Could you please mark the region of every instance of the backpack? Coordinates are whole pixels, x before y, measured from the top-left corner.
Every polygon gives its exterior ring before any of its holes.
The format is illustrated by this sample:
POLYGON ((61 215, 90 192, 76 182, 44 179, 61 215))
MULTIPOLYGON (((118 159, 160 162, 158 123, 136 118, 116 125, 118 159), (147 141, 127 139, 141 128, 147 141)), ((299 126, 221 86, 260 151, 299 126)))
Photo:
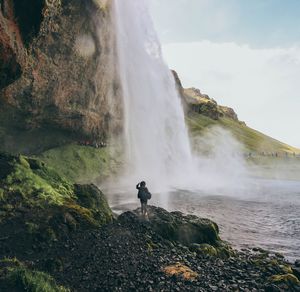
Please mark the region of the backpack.
POLYGON ((141 188, 140 190, 139 188, 138 197, 139 198, 143 201, 145 201, 151 199, 151 194, 148 190, 147 188, 141 188))
POLYGON ((150 200, 151 198, 151 193, 149 191, 145 194, 147 195, 147 199, 150 200))

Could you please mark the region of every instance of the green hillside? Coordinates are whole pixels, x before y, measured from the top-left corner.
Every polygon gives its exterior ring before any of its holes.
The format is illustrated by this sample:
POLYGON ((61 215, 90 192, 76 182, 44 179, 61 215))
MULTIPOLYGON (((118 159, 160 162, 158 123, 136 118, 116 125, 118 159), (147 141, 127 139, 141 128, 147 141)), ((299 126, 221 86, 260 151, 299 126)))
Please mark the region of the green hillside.
POLYGON ((237 140, 243 143, 246 151, 257 153, 261 153, 263 152, 267 154, 276 153, 281 156, 287 154, 292 155, 293 153, 298 154, 300 153, 300 149, 295 148, 270 137, 260 132, 255 130, 248 127, 243 123, 227 118, 222 118, 215 120, 203 115, 195 113, 192 113, 187 116, 187 123, 192 134, 195 135, 203 135, 210 127, 215 126, 220 126, 230 131, 237 140))

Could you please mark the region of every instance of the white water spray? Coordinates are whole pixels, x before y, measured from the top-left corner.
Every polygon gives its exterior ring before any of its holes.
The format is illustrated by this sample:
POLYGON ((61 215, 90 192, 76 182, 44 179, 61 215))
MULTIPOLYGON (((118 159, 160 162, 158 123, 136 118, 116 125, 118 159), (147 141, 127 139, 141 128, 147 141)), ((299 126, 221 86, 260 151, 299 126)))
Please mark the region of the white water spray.
POLYGON ((234 140, 220 130, 216 131, 216 139, 206 139, 206 144, 210 143, 210 148, 214 149, 219 145, 216 155, 206 158, 192 155, 188 133, 185 123, 183 108, 173 75, 163 59, 160 44, 151 19, 147 5, 147 0, 113 0, 116 37, 118 71, 121 85, 124 105, 125 122, 124 126, 127 172, 121 185, 127 185, 129 190, 140 180, 145 180, 149 185, 152 191, 163 193, 170 189, 201 190, 211 193, 221 193, 223 188, 229 195, 245 190, 246 183, 244 178, 248 178, 246 167, 242 157, 234 140), (223 137, 227 137, 224 141, 223 137))
POLYGON ((150 182, 152 187, 158 187, 179 186, 190 173, 193 163, 188 134, 185 124, 183 111, 180 98, 176 89, 174 77, 162 57, 161 49, 148 9, 146 0, 115 0, 116 37, 119 71, 123 94, 125 117, 125 135, 127 159, 130 176, 135 182, 142 179, 150 182))

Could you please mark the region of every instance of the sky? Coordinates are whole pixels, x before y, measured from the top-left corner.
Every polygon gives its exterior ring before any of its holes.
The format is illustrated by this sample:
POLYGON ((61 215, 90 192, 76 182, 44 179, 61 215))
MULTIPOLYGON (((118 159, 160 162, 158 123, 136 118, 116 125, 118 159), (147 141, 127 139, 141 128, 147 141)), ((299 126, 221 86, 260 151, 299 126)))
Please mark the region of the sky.
POLYGON ((241 120, 245 121, 247 125, 286 143, 300 148, 300 16, 300 0, 149 0, 153 20, 161 41, 164 55, 169 67, 177 71, 185 87, 196 87, 213 98, 220 104, 233 107, 241 120))

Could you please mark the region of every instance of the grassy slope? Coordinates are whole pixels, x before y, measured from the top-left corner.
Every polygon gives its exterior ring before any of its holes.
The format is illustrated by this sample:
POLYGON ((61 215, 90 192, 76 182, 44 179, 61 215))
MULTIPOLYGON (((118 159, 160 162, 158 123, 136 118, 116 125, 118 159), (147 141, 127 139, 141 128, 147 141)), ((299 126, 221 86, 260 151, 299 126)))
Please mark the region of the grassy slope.
POLYGON ((118 162, 112 155, 109 148, 98 148, 98 149, 88 146, 82 146, 74 144, 70 144, 65 146, 51 149, 41 154, 38 158, 45 162, 49 166, 55 169, 58 173, 72 182, 83 183, 94 181, 98 179, 104 179, 117 170, 118 162))
POLYGON ((215 126, 219 126, 223 127, 231 132, 239 141, 243 143, 247 151, 256 152, 265 152, 269 153, 273 152, 284 153, 282 152, 294 153, 300 153, 300 149, 295 148, 283 143, 246 126, 233 120, 227 118, 223 118, 219 120, 214 120, 208 117, 204 116, 200 114, 192 114, 187 117, 187 122, 191 131, 192 135, 200 135, 204 133, 209 127, 215 126))
MULTIPOLYGON (((112 174, 117 172, 121 165, 121 155, 116 151, 112 151, 111 147, 100 148, 98 149, 88 146, 82 146, 74 144, 69 144, 64 146, 51 149, 39 155, 38 158, 57 171, 57 173, 72 182, 87 183, 94 181, 98 182, 104 180, 112 174)), ((270 153, 278 152, 283 160, 281 164, 280 158, 276 159, 277 167, 281 169, 282 164, 286 165, 285 153, 300 153, 300 150, 278 141, 231 119, 225 118, 218 120, 214 120, 206 116, 199 114, 191 114, 186 118, 191 132, 195 136, 204 134, 211 126, 220 126, 230 131, 237 139, 245 145, 245 152, 259 153, 263 152, 270 153)), ((274 164, 272 157, 254 157, 250 158, 254 164, 269 165, 270 160, 274 164)), ((295 163, 295 159, 291 159, 291 163, 295 163)))

